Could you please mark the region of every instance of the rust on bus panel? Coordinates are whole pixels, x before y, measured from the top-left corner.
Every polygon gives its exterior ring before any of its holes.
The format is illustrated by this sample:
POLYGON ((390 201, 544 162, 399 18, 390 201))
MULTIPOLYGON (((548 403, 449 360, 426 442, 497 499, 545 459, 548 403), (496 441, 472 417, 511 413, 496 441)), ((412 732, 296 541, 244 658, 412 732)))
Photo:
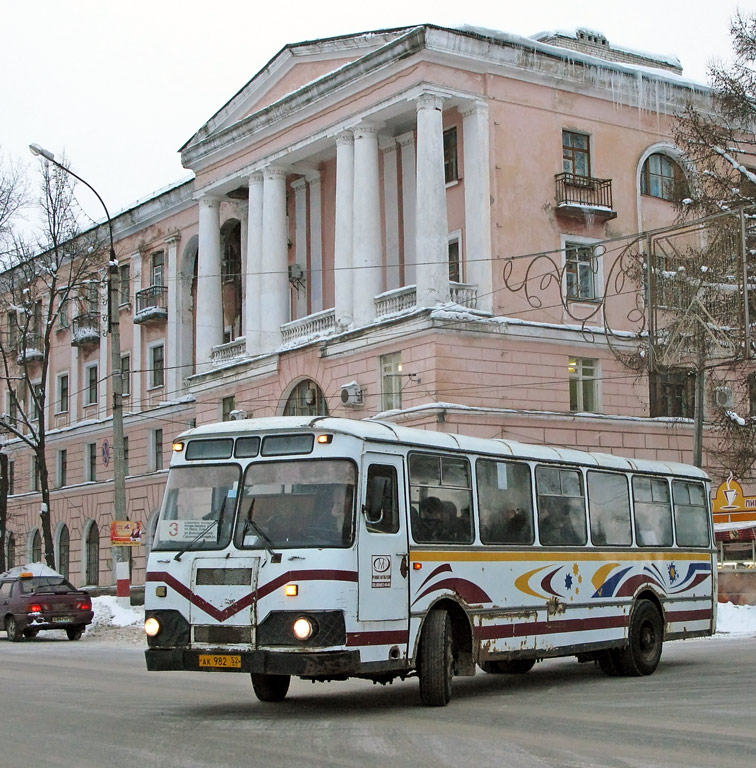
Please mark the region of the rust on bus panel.
POLYGON ((564 614, 566 609, 566 605, 564 602, 560 601, 558 597, 555 596, 547 601, 547 616, 549 617, 564 614))

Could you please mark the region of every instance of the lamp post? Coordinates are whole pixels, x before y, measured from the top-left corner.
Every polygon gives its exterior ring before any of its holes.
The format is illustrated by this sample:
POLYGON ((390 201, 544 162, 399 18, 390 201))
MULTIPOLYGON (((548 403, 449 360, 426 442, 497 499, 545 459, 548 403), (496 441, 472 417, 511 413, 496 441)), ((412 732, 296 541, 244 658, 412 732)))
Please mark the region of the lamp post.
MULTIPOLYGON (((111 343, 112 405, 114 457, 114 520, 125 520, 127 515, 125 483, 124 446, 121 364, 119 313, 118 261, 115 254, 112 221, 108 210, 102 198, 92 185, 65 166, 55 160, 53 153, 36 144, 30 144, 29 148, 33 155, 42 157, 79 181, 92 191, 103 207, 107 220, 109 240, 108 291, 108 326, 111 343)), ((130 596, 130 583, 128 564, 124 547, 113 547, 116 566, 117 595, 120 601, 128 605, 130 596)))

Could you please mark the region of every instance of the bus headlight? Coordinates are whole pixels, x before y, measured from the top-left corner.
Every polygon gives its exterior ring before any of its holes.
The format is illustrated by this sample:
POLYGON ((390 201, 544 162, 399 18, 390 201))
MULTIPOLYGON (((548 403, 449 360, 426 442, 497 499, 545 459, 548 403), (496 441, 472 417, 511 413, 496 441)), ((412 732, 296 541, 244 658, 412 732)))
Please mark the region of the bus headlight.
POLYGON ((151 617, 145 620, 144 626, 144 630, 147 636, 153 638, 157 636, 161 630, 161 626, 159 621, 155 617, 151 617))
POLYGON ((317 624, 314 620, 307 617, 299 617, 294 622, 292 628, 293 634, 298 640, 305 641, 313 637, 317 631, 317 624))

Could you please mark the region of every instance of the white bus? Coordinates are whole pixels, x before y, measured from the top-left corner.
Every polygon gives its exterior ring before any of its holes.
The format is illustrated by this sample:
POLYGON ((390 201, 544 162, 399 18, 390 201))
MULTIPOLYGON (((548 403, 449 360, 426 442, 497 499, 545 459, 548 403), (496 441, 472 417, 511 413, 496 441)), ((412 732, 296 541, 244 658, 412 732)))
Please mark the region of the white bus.
POLYGON ((658 666, 664 640, 710 635, 715 628, 716 570, 707 475, 692 466, 425 431, 382 422, 320 417, 284 417, 227 422, 191 429, 177 438, 147 568, 145 597, 148 670, 249 672, 255 694, 264 702, 284 699, 292 676, 319 682, 358 677, 384 683, 416 675, 423 704, 447 705, 454 675, 475 675, 476 664, 489 673, 523 673, 546 657, 575 655, 580 661, 595 661, 609 675, 648 675, 658 666))

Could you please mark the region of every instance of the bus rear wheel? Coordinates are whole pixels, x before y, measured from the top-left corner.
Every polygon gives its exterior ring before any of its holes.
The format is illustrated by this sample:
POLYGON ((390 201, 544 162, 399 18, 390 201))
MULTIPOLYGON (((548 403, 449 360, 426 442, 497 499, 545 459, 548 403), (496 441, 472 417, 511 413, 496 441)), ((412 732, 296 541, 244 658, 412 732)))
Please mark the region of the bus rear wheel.
POLYGON ((628 646, 617 653, 616 658, 617 663, 623 674, 627 676, 642 676, 652 674, 657 667, 661 657, 663 641, 663 620, 656 606, 650 600, 640 599, 635 606, 630 621, 628 646))
POLYGON ((493 674, 525 674, 535 665, 535 659, 511 659, 513 660, 493 661, 484 662, 481 667, 486 673, 493 674))
POLYGON ((438 609, 430 612, 426 618, 420 645, 419 674, 421 702, 427 706, 445 706, 450 701, 454 664, 451 621, 447 611, 438 609))
POLYGON ((280 702, 285 698, 289 688, 291 678, 287 675, 276 675, 251 673, 251 679, 254 692, 256 696, 260 701, 267 702, 280 702))

